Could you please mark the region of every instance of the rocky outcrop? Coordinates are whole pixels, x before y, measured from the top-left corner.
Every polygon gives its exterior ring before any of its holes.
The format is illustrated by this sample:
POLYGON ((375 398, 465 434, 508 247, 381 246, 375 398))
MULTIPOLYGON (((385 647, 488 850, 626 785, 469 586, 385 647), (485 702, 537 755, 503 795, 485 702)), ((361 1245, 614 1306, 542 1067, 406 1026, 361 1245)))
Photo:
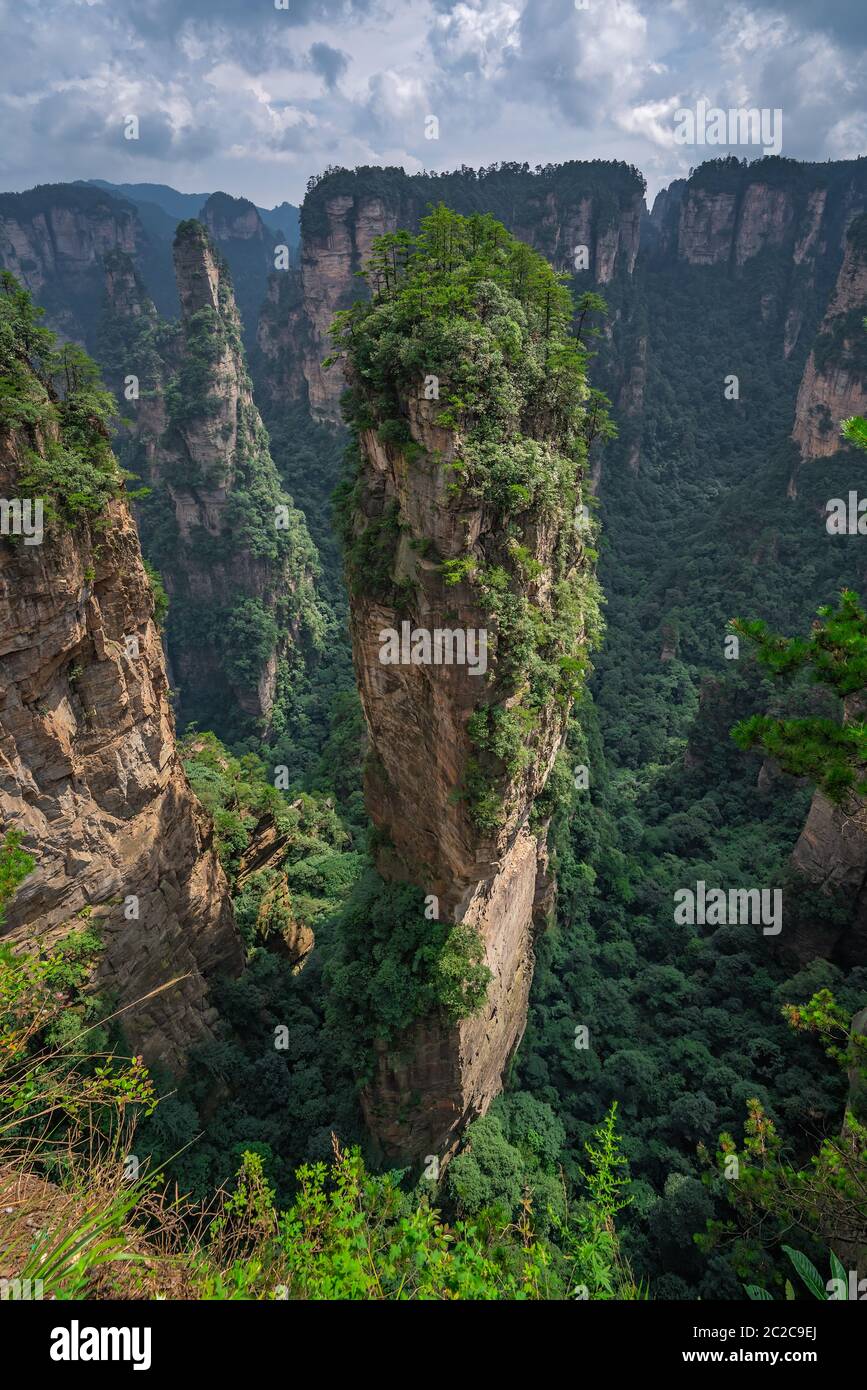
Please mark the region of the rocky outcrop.
POLYGON ((804 880, 824 894, 839 894, 840 900, 852 905, 852 915, 848 926, 833 929, 824 921, 815 924, 808 914, 798 914, 793 937, 780 943, 791 951, 798 962, 805 963, 817 956, 834 959, 845 966, 856 966, 867 958, 867 817, 862 801, 841 806, 832 802, 820 791, 815 791, 808 817, 792 856, 793 865, 804 880))
POLYGON ((677 179, 657 193, 650 212, 645 219, 642 231, 642 243, 658 254, 669 255, 676 244, 681 204, 687 185, 687 179, 677 179))
POLYGON ((240 893, 261 874, 266 887, 259 898, 257 909, 256 931, 268 948, 287 958, 296 974, 302 968, 315 943, 314 931, 308 922, 304 921, 296 911, 283 869, 291 839, 289 832, 279 832, 272 815, 268 814, 260 819, 241 858, 236 878, 236 890, 240 893), (271 930, 271 923, 276 920, 280 925, 279 933, 271 930))
MULTIPOLYGON (((326 370, 322 365, 330 346, 329 332, 335 313, 351 300, 355 273, 360 271, 369 255, 375 237, 394 230, 398 224, 399 206, 389 206, 380 198, 370 198, 355 194, 324 197, 320 214, 325 223, 320 233, 305 238, 302 224, 301 281, 303 320, 300 348, 300 365, 311 412, 314 418, 335 423, 339 420, 339 400, 345 385, 338 369, 326 370)), ((410 220, 417 224, 420 211, 410 220)), ((299 394, 300 382, 292 394, 299 394)))
POLYGON ((247 199, 233 197, 224 193, 211 194, 203 206, 200 218, 214 241, 237 240, 265 242, 266 236, 264 224, 255 205, 247 199))
MULTIPOLYGON (((104 514, 67 529, 52 523, 41 546, 0 541, 0 810, 5 828, 19 830, 36 865, 8 907, 2 933, 13 945, 49 947, 85 926, 96 929, 105 943, 94 983, 129 1008, 121 1018, 128 1038, 146 1058, 179 1070, 189 1045, 210 1038, 216 1018, 208 990, 216 976, 241 972, 243 958, 224 875, 213 846, 211 823, 191 791, 177 753, 160 638, 153 620, 153 596, 142 562, 136 530, 124 500, 110 501, 104 514)), ((0 437, 0 493, 12 497, 27 448, 44 449, 52 435, 26 439, 7 430, 0 437)))
POLYGON ((119 204, 107 195, 89 195, 80 201, 91 204, 86 208, 65 197, 66 187, 59 184, 54 191, 48 186, 40 188, 42 207, 38 208, 31 194, 3 194, 0 234, 4 267, 12 272, 29 291, 38 297, 52 279, 65 275, 70 281, 81 280, 100 263, 101 256, 110 250, 121 250, 134 254, 141 231, 135 211, 130 205, 119 204))
MULTIPOLYGON (((360 436, 365 460, 365 517, 381 517, 395 507, 402 536, 394 560, 394 577, 416 585, 416 598, 408 610, 359 593, 353 599, 350 622, 355 662, 374 755, 368 762, 366 781, 368 809, 392 846, 381 855, 394 877, 404 877, 409 866, 416 881, 438 897, 442 914, 458 922, 478 911, 484 885, 524 825, 530 807, 544 786, 560 737, 562 720, 550 713, 520 786, 511 788, 507 817, 493 838, 479 833, 464 800, 453 795, 465 782, 467 762, 475 755, 466 724, 486 691, 496 680, 495 660, 485 675, 474 674, 470 664, 381 664, 382 630, 393 628, 400 633, 402 622, 430 631, 454 629, 473 633, 486 631, 486 616, 470 583, 446 584, 441 563, 464 557, 468 545, 481 556, 496 520, 493 511, 453 498, 450 465, 455 457, 455 434, 434 424, 436 404, 418 398, 409 403, 413 438, 425 451, 425 461, 407 470, 402 450, 381 443, 373 429, 360 436), (413 547, 425 542, 438 561, 417 559, 413 547)), ((535 561, 549 574, 559 531, 541 529, 533 536, 535 561)), ((540 576, 536 595, 544 600, 546 583, 540 576)))
POLYGON ((680 206, 677 245, 678 255, 691 265, 711 265, 729 262, 732 250, 736 220, 737 197, 733 192, 710 192, 689 189, 680 206))
MULTIPOLYGON (((484 1112, 501 1085, 503 1072, 523 1032, 534 960, 533 935, 551 905, 543 791, 563 737, 571 693, 552 673, 530 697, 529 672, 538 656, 513 658, 517 631, 549 631, 558 647, 546 656, 549 674, 581 663, 590 621, 584 584, 593 585, 580 502, 581 465, 556 453, 561 439, 550 422, 562 416, 527 399, 514 418, 492 423, 499 467, 521 470, 521 460, 541 449, 551 471, 562 469, 558 497, 515 494, 473 476, 474 445, 487 398, 464 408, 457 423, 442 414, 444 405, 399 378, 366 390, 365 379, 355 373, 350 349, 349 375, 362 416, 356 419, 359 465, 347 530, 353 656, 369 737, 365 798, 377 835, 379 872, 388 881, 413 884, 425 894, 439 923, 466 924, 480 940, 491 979, 481 1010, 454 1023, 444 1011, 420 1019, 398 1037, 376 1043, 375 1074, 361 1096, 367 1124, 385 1154, 400 1160, 449 1154, 468 1120, 484 1112), (428 635, 429 650, 387 649, 383 642, 409 643, 415 632, 428 635), (384 391, 390 400, 388 425, 369 422, 384 391), (501 611, 487 587, 487 575, 511 595, 501 611), (570 592, 568 628, 561 605, 570 592), (395 443, 396 411, 403 436, 395 443)), ((547 348, 528 334, 519 358, 541 363, 547 348)), ((480 288, 480 332, 486 323, 485 292, 480 288)))
POLYGON ((163 577, 172 604, 166 640, 184 714, 222 733, 239 733, 242 723, 267 733, 282 679, 302 660, 301 646, 316 619, 312 584, 317 558, 302 518, 280 486, 262 420, 253 401, 231 280, 224 262, 199 222, 180 225, 175 244, 175 267, 182 314, 180 323, 153 336, 157 322, 127 270, 109 264, 110 319, 118 332, 130 331, 125 358, 141 376, 141 392, 136 403, 138 456, 131 463, 154 491, 140 514, 144 549, 163 577))
MULTIPOLYGON (((364 784, 369 815, 386 843, 379 856, 380 871, 388 878, 415 883, 437 899, 439 920, 469 923, 480 932, 492 978, 483 1012, 453 1027, 441 1019, 427 1020, 396 1045, 378 1047, 376 1079, 362 1096, 367 1123, 387 1154, 417 1157, 447 1151, 468 1119, 483 1112, 501 1086, 503 1071, 523 1032, 533 967, 534 910, 548 888, 545 836, 527 828, 528 813, 545 784, 563 733, 563 714, 549 711, 528 766, 507 796, 505 819, 496 834, 480 832, 458 790, 464 785, 475 750, 467 727, 486 686, 466 665, 382 665, 381 631, 409 622, 412 628, 483 630, 487 621, 471 585, 445 586, 440 565, 420 558, 415 546, 424 540, 443 561, 465 554, 467 541, 481 554, 496 520, 491 512, 452 496, 449 464, 455 457, 455 437, 434 424, 431 402, 410 401, 413 439, 425 450, 424 460, 408 469, 402 451, 379 442, 374 430, 363 433, 365 510, 381 516, 396 505, 403 534, 393 567, 394 578, 414 581, 417 595, 408 608, 357 595, 350 612, 353 653, 371 745, 364 784), (417 1105, 407 1108, 407 1096, 418 1096, 417 1105)), ((539 529, 533 553, 547 572, 559 535, 539 529)))
MULTIPOLYGON (((826 362, 822 370, 817 369, 815 357, 811 352, 802 378, 795 408, 795 420, 792 437, 801 450, 802 461, 830 456, 845 445, 840 432, 840 422, 850 416, 863 414, 867 408, 867 385, 863 376, 842 363, 826 362)), ((854 344, 851 340, 843 344, 844 352, 850 350, 854 344)))
POLYGON ((867 411, 867 356, 863 320, 867 307, 867 215, 853 220, 848 230, 844 255, 832 296, 820 328, 819 336, 807 361, 797 397, 792 438, 800 448, 802 461, 829 456, 845 445, 839 427, 842 420, 867 411))
POLYGON ((257 396, 267 417, 284 407, 307 403, 309 390, 304 370, 307 323, 304 306, 301 270, 291 266, 287 271, 273 272, 268 279, 265 299, 258 316, 256 346, 252 359, 252 370, 257 388, 257 396))
MULTIPOLYGON (((656 236, 657 250, 674 251, 679 259, 691 265, 727 265, 739 270, 766 250, 780 251, 788 265, 810 271, 817 257, 842 244, 842 233, 848 221, 864 207, 866 194, 864 170, 854 161, 831 166, 765 159, 748 166, 733 159, 704 164, 686 183, 678 182, 657 197, 651 219, 656 236)), ((809 276, 800 283, 801 296, 813 284, 809 276)))
MULTIPOLYGON (((722 190, 712 190, 697 184, 687 184, 680 206, 677 240, 678 255, 689 264, 699 265, 734 264, 741 267, 768 247, 779 248, 787 242, 796 217, 795 199, 791 188, 774 187, 756 178, 743 188, 736 186, 722 190)), ((817 206, 812 202, 793 254, 798 263, 805 258, 817 235, 817 206)))
MULTIPOLYGON (((858 794, 851 794, 841 802, 832 801, 819 789, 814 792, 807 820, 792 855, 792 864, 797 874, 823 895, 836 895, 841 903, 852 907, 849 925, 835 929, 825 922, 814 923, 809 913, 796 912, 794 938, 785 943, 798 961, 805 962, 818 955, 839 960, 844 965, 856 966, 867 958, 867 803, 858 794)), ((844 723, 864 719, 867 705, 862 695, 856 694, 845 698, 843 709, 844 723)))
POLYGON ((238 198, 219 192, 211 195, 204 204, 199 217, 230 269, 235 299, 240 314, 244 341, 249 349, 256 340, 259 311, 266 294, 269 276, 275 269, 275 246, 281 239, 264 223, 256 206, 246 198, 238 198))

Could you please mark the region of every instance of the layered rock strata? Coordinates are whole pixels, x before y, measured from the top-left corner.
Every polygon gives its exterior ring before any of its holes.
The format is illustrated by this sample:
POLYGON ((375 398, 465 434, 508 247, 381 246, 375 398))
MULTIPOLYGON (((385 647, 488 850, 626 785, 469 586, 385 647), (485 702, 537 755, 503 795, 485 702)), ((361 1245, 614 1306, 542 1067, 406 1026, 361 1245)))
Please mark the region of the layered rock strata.
MULTIPOLYGON (((111 500, 101 516, 82 519, 73 527, 49 524, 41 545, 0 539, 0 816, 5 829, 20 831, 36 865, 7 909, 3 938, 22 948, 54 946, 76 930, 95 928, 104 943, 94 983, 123 1009, 122 1024, 130 1043, 148 1059, 181 1070, 188 1047, 212 1036, 217 1016, 209 994, 215 977, 241 971, 243 958, 223 872, 214 848, 212 824, 190 789, 177 752, 161 642, 153 619, 154 599, 142 562, 136 529, 124 500, 111 500)), ((29 451, 52 445, 52 432, 31 434, 0 430, 0 494, 13 497, 29 451)))

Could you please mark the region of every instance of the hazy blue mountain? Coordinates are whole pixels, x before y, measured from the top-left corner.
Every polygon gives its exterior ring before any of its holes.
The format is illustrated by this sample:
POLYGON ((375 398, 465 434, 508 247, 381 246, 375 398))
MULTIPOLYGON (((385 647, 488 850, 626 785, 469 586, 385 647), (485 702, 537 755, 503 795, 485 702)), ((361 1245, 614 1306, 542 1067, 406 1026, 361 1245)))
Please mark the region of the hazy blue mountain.
POLYGON ((210 193, 183 193, 167 185, 148 183, 127 183, 117 184, 99 179, 81 181, 119 194, 138 204, 143 201, 161 208, 176 223, 180 220, 196 217, 210 193))
MULTIPOLYGON (((183 193, 167 185, 151 183, 126 183, 118 184, 99 179, 76 181, 124 196, 138 207, 144 224, 154 233, 168 239, 173 237, 177 222, 184 219, 197 218, 212 193, 183 193), (161 223, 156 215, 156 210, 167 214, 168 221, 161 223)), ((262 207, 256 208, 264 223, 272 230, 285 234, 288 246, 295 247, 300 243, 299 208, 285 201, 270 209, 262 207)))

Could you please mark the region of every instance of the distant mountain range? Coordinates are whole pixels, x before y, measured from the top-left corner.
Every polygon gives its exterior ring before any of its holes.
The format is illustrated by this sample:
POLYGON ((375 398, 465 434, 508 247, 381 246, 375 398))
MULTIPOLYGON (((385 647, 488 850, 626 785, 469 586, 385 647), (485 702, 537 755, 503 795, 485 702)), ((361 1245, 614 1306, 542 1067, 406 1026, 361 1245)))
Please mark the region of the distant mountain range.
MULTIPOLYGON (((143 225, 153 234, 163 239, 172 239, 179 220, 199 217, 204 205, 211 196, 210 192, 184 193, 167 185, 155 183, 113 183, 100 179, 76 180, 76 182, 120 195, 137 206, 143 225)), ((284 234, 290 247, 296 247, 300 241, 299 208, 285 201, 272 208, 256 207, 264 224, 270 229, 284 234)))

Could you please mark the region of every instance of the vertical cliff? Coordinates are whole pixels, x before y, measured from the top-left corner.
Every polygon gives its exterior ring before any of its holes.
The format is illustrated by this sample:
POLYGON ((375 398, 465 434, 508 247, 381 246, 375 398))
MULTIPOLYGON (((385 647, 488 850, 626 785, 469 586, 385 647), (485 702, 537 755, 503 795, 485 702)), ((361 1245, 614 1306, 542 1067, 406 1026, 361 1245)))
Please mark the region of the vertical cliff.
POLYGON ((82 342, 91 350, 102 297, 103 259, 107 253, 122 252, 130 256, 148 284, 150 293, 160 299, 171 273, 168 249, 146 231, 136 208, 128 201, 100 189, 76 184, 41 185, 27 192, 0 194, 0 265, 18 278, 44 308, 49 326, 64 337, 82 342))
POLYGON ((799 447, 803 461, 832 455, 844 445, 839 426, 841 421, 867 410, 867 339, 862 326, 867 303, 867 215, 860 215, 852 220, 847 230, 844 256, 819 333, 806 363, 795 407, 795 420, 792 437, 799 447))
POLYGON ((20 830, 36 866, 7 910, 3 934, 16 945, 51 945, 87 924, 104 943, 95 981, 125 1006, 181 975, 180 983, 123 1014, 129 1040, 149 1058, 179 1069, 187 1047, 210 1036, 216 1016, 209 999, 209 984, 220 973, 239 973, 243 959, 222 870, 212 845, 212 825, 189 788, 176 748, 160 638, 154 623, 154 600, 104 425, 108 406, 81 357, 67 357, 63 364, 66 393, 60 401, 51 389, 50 345, 33 323, 26 301, 8 283, 1 296, 3 375, 6 383, 0 427, 0 494, 43 501, 45 533, 33 544, 23 537, 0 539, 0 813, 5 828, 20 830))
POLYGON ((211 195, 202 207, 200 219, 230 270, 235 298, 240 315, 245 345, 249 348, 255 343, 259 310, 266 295, 269 274, 275 269, 274 247, 286 239, 265 225, 255 205, 247 199, 234 197, 220 192, 211 195))
POLYGON ((784 259, 798 265, 814 263, 817 256, 839 248, 847 220, 864 205, 865 172, 857 160, 832 164, 808 164, 770 156, 748 163, 732 157, 706 161, 685 181, 677 181, 657 197, 651 220, 659 246, 687 264, 742 267, 765 251, 781 252, 784 259))
POLYGON ((253 731, 268 732, 278 719, 293 676, 303 663, 302 647, 316 637, 319 619, 313 590, 316 556, 302 517, 280 485, 263 423, 254 403, 240 333, 240 321, 227 268, 201 224, 193 221, 179 225, 174 251, 182 320, 172 327, 158 322, 130 268, 110 259, 107 267, 108 311, 103 327, 103 343, 118 342, 115 355, 138 380, 139 396, 124 408, 133 412, 136 447, 126 461, 153 490, 140 509, 144 550, 162 575, 172 603, 167 633, 168 650, 184 716, 227 735, 253 731))
POLYGON ((375 1076, 363 1099, 368 1123, 387 1154, 412 1157, 447 1151, 467 1119, 484 1111, 501 1084, 502 1072, 523 1031, 532 970, 534 925, 551 901, 546 869, 544 790, 599 621, 584 505, 584 357, 567 332, 572 303, 548 265, 490 218, 463 219, 440 208, 415 242, 401 236, 376 245, 370 276, 375 298, 344 316, 337 334, 346 355, 358 452, 358 475, 343 502, 353 653, 370 740, 365 797, 380 839, 379 868, 384 879, 415 884, 429 898, 439 921, 465 924, 481 941, 490 980, 482 1009, 455 1024, 441 1010, 417 1021, 398 1038, 379 1039, 375 1076))
POLYGON ((308 389, 303 367, 304 353, 307 331, 301 273, 299 267, 291 267, 284 271, 275 271, 268 278, 265 297, 259 312, 256 328, 256 347, 251 359, 258 398, 267 416, 273 411, 308 403, 308 389))

